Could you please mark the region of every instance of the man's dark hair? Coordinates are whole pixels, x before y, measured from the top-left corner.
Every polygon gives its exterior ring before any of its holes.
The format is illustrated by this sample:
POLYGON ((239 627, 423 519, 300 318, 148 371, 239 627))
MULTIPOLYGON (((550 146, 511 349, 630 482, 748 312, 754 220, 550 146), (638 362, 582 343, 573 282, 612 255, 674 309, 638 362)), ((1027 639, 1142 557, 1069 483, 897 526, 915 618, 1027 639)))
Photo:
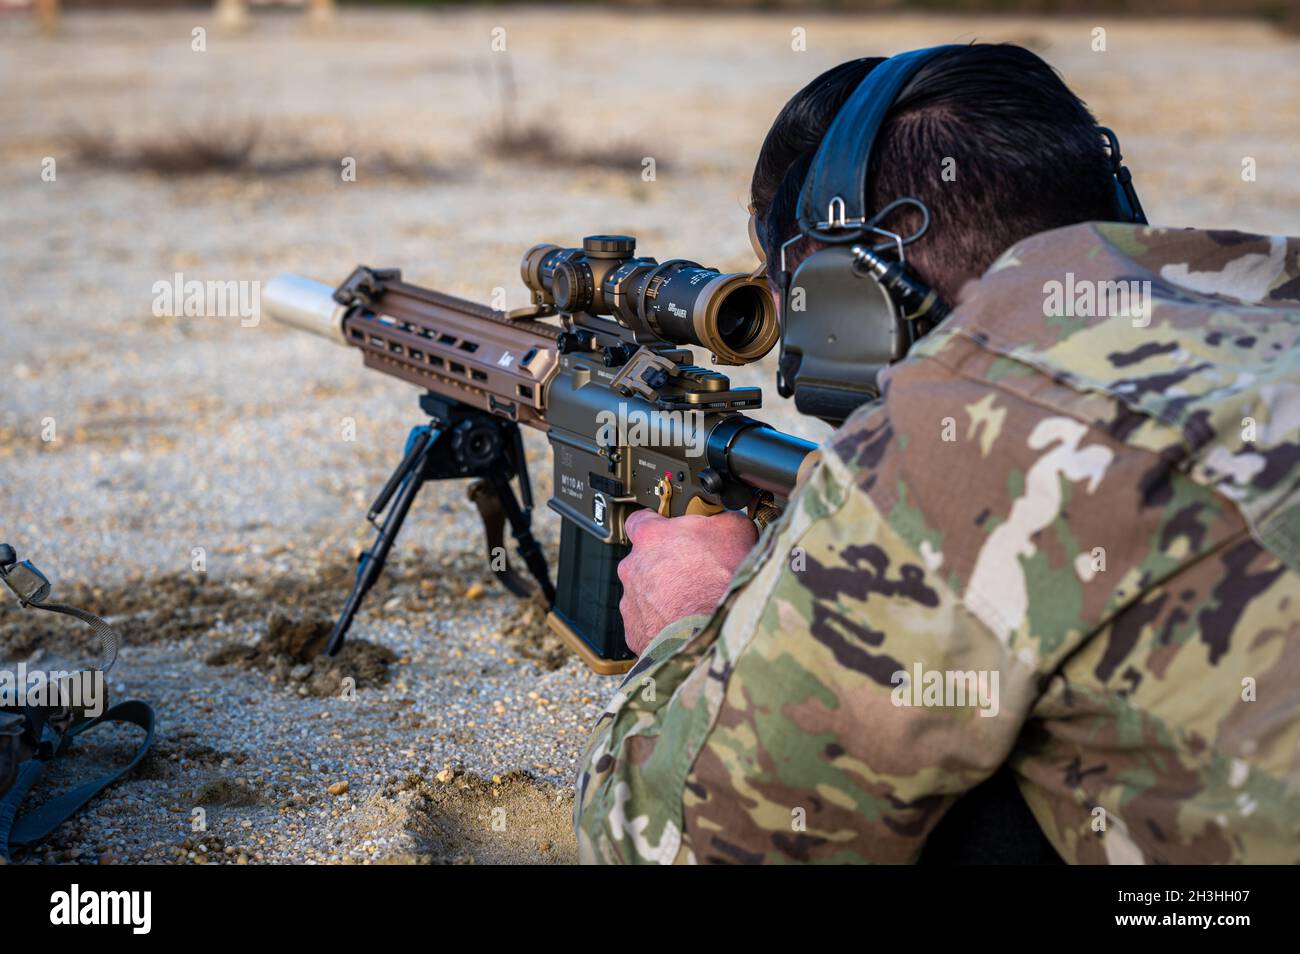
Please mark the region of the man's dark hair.
MULTIPOLYGON (((1116 218, 1117 212, 1109 159, 1094 117, 1049 65, 1032 52, 1014 45, 975 44, 939 55, 918 70, 890 110, 878 136, 867 176, 868 210, 877 211, 896 198, 909 195, 923 200, 933 214, 929 232, 907 250, 909 264, 951 301, 966 280, 979 276, 1007 247, 1032 234, 1073 223, 1116 218), (942 176, 946 166, 956 175, 949 182, 942 176)), ((779 268, 781 244, 797 234, 797 200, 816 150, 838 110, 881 58, 864 58, 843 63, 823 73, 796 94, 781 111, 765 139, 752 177, 751 198, 758 216, 759 235, 773 269, 779 268)), ((905 236, 919 227, 919 214, 907 208, 881 224, 905 236)), ((795 246, 790 250, 795 261, 811 248, 795 246)))

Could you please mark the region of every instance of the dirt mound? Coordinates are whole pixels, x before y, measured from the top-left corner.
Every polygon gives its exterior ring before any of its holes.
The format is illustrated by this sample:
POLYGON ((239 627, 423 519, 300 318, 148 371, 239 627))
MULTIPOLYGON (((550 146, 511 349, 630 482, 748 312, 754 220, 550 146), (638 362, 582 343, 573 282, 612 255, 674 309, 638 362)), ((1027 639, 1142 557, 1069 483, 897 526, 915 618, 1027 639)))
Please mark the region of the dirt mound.
POLYGON ((299 694, 320 697, 336 696, 345 689, 344 679, 352 678, 351 690, 381 685, 388 681, 388 666, 398 658, 390 649, 359 639, 348 640, 336 656, 322 655, 334 621, 331 617, 275 612, 270 617, 266 634, 254 646, 234 645, 222 647, 208 656, 206 662, 213 666, 234 665, 271 673, 276 682, 296 686, 299 694))
POLYGON ((505 640, 519 656, 530 660, 543 670, 552 671, 565 665, 572 653, 545 622, 546 611, 539 603, 529 601, 522 603, 519 614, 506 623, 502 631, 505 640))
POLYGON ((572 791, 539 781, 527 772, 516 771, 487 779, 471 774, 458 775, 447 769, 432 781, 413 775, 391 785, 365 803, 355 824, 355 835, 387 840, 396 835, 397 847, 375 859, 384 863, 478 864, 482 863, 551 864, 576 863, 576 852, 570 823, 572 791))
MULTIPOLYGON (((151 579, 132 579, 112 585, 57 581, 50 599, 101 615, 118 631, 125 645, 142 645, 204 636, 216 629, 263 628, 274 624, 275 614, 268 616, 267 607, 293 607, 303 620, 336 617, 355 579, 355 563, 332 553, 303 556, 294 575, 254 576, 225 579, 202 573, 177 573, 151 579)), ((481 579, 482 571, 477 553, 437 558, 418 547, 391 561, 363 604, 362 614, 431 611, 444 612, 460 604, 471 581, 481 579)), ((99 650, 99 640, 89 628, 60 615, 19 609, 8 601, 0 601, 0 659, 22 659, 41 648, 91 659, 99 650)), ((274 651, 293 657, 295 663, 310 662, 298 646, 280 646, 279 637, 294 637, 294 632, 278 633, 274 651)), ((361 649, 355 663, 373 675, 372 655, 361 649)), ((531 632, 524 641, 541 646, 542 634, 531 632)))
MULTIPOLYGON (((170 780, 178 777, 179 773, 193 767, 215 772, 226 760, 244 762, 244 756, 211 746, 202 741, 203 734, 187 728, 176 728, 171 731, 159 734, 148 752, 133 774, 134 778, 148 780, 170 780)), ((73 751, 83 746, 84 738, 73 747, 73 751)))
POLYGON ((216 776, 200 784, 191 794, 192 805, 203 806, 244 807, 261 804, 266 800, 263 794, 239 779, 226 776, 216 776))

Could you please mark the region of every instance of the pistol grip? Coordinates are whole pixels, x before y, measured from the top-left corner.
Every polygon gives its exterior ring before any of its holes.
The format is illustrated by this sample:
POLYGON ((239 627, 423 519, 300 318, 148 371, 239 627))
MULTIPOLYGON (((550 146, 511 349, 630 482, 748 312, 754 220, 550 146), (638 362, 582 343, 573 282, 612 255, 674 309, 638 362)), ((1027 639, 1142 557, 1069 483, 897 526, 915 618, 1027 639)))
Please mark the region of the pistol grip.
POLYGON ((685 513, 688 515, 694 515, 711 516, 723 512, 725 508, 719 503, 710 502, 699 496, 695 496, 688 503, 685 513))

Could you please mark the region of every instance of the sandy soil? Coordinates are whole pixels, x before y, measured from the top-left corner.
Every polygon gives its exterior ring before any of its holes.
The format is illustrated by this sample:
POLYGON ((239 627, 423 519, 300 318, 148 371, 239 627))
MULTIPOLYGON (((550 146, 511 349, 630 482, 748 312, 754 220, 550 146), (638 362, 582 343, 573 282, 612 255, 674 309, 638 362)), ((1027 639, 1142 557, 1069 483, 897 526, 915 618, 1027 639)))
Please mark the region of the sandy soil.
MULTIPOLYGON (((57 594, 112 618, 127 636, 111 689, 151 701, 160 713, 159 742, 142 767, 26 861, 564 861, 573 859, 569 789, 586 730, 613 686, 564 656, 531 615, 492 583, 480 556, 475 514, 458 485, 427 489, 408 523, 396 561, 356 622, 356 699, 329 690, 339 673, 313 658, 321 623, 342 603, 365 511, 419 416, 414 389, 361 371, 356 355, 264 323, 246 328, 235 318, 157 318, 151 310, 157 280, 261 280, 286 269, 337 282, 357 263, 401 266, 409 278, 482 301, 504 287, 511 306, 525 302, 516 262, 534 241, 574 242, 587 232, 632 232, 645 253, 750 268, 743 209, 751 165, 769 121, 787 96, 823 68, 849 57, 972 38, 1025 42, 1055 64, 1121 138, 1153 221, 1293 233, 1300 200, 1294 120, 1300 113, 1300 46, 1260 25, 1182 23, 623 13, 492 9, 345 14, 333 34, 309 34, 295 16, 263 16, 245 36, 208 31, 205 52, 191 49, 198 14, 69 14, 62 38, 40 41, 25 18, 0 17, 0 190, 4 402, 0 409, 0 534, 55 579, 57 594), (121 147, 256 126, 262 132, 249 170, 184 177, 133 171, 85 144, 110 132, 121 147), (570 160, 555 168, 524 157, 488 157, 480 144, 500 120, 500 61, 510 57, 521 123, 551 121, 570 160), (633 158, 633 165, 580 163, 592 153, 633 158), (493 28, 505 27, 508 53, 491 52, 493 28), (656 158, 656 179, 643 182, 638 157, 656 158), (357 181, 340 180, 342 158, 357 159, 357 181), (1094 27, 1107 29, 1107 53, 1092 52, 1094 27), (807 29, 807 51, 791 50, 791 30, 807 29), (1242 181, 1243 158, 1256 160, 1256 181, 1242 181), (41 177, 45 157, 57 161, 54 182, 41 177), (343 440, 343 420, 356 421, 356 440, 343 440)), ((22 612, 6 597, 0 610, 0 658, 33 662, 81 659, 88 646, 71 624, 22 612)), ((114 757, 128 739, 109 735, 59 771, 114 757)), ((772 396, 768 417, 813 439, 822 433, 772 396)), ((549 494, 545 443, 529 441, 539 493, 549 494)), ((770 365, 738 373, 741 383, 770 384, 770 365)), ((553 547, 556 521, 540 512, 541 536, 553 547)))

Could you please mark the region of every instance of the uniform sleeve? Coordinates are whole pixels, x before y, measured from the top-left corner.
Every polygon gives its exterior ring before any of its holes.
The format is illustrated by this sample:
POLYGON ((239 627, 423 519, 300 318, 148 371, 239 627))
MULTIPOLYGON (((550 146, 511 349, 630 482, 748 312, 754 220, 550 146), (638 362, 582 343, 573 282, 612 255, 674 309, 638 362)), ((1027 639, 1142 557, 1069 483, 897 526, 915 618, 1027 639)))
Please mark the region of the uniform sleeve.
POLYGON ((659 661, 666 658, 679 649, 696 633, 700 631, 709 621, 707 613, 685 617, 667 625, 651 642, 642 654, 641 660, 659 661))
POLYGON ((580 775, 575 817, 582 860, 607 862, 910 862, 952 800, 996 770, 1015 742, 1033 699, 1034 676, 955 598, 936 569, 941 561, 914 551, 876 508, 841 457, 829 452, 740 569, 718 610, 707 620, 682 621, 660 634, 648 655, 633 669, 599 721, 580 775))

